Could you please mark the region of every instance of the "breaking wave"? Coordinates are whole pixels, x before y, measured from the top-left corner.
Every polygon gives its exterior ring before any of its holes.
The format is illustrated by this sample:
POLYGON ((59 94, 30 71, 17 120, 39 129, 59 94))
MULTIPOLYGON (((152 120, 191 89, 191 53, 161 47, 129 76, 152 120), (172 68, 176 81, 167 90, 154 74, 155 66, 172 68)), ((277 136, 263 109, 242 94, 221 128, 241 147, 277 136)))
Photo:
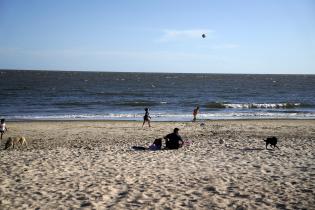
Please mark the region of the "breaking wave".
POLYGON ((312 106, 308 104, 294 103, 224 103, 214 102, 210 102, 205 105, 206 108, 213 109, 223 108, 242 109, 288 109, 302 107, 310 107, 312 106))

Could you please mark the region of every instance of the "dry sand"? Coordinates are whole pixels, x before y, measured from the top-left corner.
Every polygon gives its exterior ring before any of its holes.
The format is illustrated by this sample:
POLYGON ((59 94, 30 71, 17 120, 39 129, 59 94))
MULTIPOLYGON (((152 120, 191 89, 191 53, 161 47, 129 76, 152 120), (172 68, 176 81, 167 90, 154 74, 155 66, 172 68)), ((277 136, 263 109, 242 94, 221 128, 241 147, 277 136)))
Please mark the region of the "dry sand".
POLYGON ((0 160, 0 209, 136 209, 306 209, 315 209, 315 120, 236 120, 234 121, 206 121, 204 126, 200 126, 200 122, 152 122, 153 128, 141 128, 141 122, 81 121, 32 122, 7 122, 8 130, 1 143, 0 160), (157 137, 161 137, 171 132, 174 127, 180 128, 180 133, 184 139, 192 141, 191 145, 178 150, 168 151, 133 151, 131 146, 148 146, 157 137), (21 148, 10 150, 3 150, 7 136, 24 135, 29 143, 29 149, 21 148), (278 137, 280 150, 266 150, 263 138, 273 135, 278 137), (225 140, 224 144, 219 143, 220 139, 225 140))

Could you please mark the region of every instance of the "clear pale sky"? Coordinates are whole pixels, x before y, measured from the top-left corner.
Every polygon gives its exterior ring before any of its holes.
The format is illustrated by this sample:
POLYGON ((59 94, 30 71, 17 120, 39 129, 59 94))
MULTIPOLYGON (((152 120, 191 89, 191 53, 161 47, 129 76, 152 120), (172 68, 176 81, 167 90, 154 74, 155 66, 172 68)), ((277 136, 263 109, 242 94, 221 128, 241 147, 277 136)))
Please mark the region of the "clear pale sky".
POLYGON ((32 69, 65 70, 161 72, 239 73, 246 73, 315 74, 315 1, 311 0, 178 0, 90 0, 0 0, 0 69, 32 69), (204 33, 208 36, 204 39, 200 36, 204 33))

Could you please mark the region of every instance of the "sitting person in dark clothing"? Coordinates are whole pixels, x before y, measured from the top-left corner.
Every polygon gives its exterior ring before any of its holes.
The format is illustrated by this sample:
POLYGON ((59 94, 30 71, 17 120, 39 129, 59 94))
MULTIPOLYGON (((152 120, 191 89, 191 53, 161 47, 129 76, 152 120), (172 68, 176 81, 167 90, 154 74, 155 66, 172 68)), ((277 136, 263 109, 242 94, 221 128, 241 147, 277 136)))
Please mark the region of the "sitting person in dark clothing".
POLYGON ((132 149, 137 150, 149 150, 154 151, 163 149, 161 148, 162 146, 162 138, 157 138, 159 139, 155 139, 153 143, 154 144, 152 144, 147 148, 148 147, 138 146, 133 146, 132 149))
POLYGON ((177 128, 175 128, 173 133, 171 133, 167 135, 164 137, 166 146, 165 148, 168 149, 177 149, 181 147, 182 147, 183 143, 184 143, 181 137, 178 132, 180 130, 177 128))
POLYGON ((161 150, 162 144, 162 138, 158 138, 157 140, 156 138, 152 145, 149 146, 149 150, 154 150, 152 151, 157 150, 161 150))

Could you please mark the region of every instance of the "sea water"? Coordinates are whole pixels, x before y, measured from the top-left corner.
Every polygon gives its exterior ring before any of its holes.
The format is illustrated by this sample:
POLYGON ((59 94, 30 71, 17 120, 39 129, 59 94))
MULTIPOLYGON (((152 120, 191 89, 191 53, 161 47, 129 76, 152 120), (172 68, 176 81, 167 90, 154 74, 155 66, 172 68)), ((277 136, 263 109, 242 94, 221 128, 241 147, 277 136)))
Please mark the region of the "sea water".
POLYGON ((74 119, 143 120, 144 108, 148 107, 153 121, 192 121, 192 113, 195 106, 200 106, 200 114, 196 117, 200 120, 211 119, 273 119, 277 118, 286 119, 315 119, 315 75, 263 75, 241 74, 189 74, 167 73, 132 73, 56 71, 0 70, 0 117, 9 120, 25 120, 74 119))

